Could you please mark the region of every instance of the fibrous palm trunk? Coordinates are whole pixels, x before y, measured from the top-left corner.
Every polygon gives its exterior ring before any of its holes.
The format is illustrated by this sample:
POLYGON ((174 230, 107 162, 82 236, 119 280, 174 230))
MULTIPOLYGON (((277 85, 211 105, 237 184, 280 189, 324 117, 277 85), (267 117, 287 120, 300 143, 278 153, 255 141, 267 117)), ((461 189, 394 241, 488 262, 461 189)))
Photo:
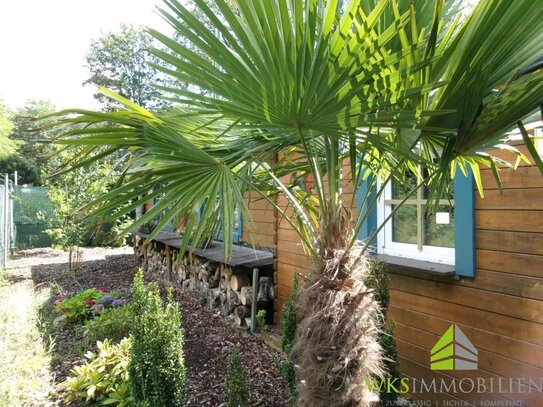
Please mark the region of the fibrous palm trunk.
POLYGON ((351 251, 345 249, 352 232, 352 225, 344 219, 336 223, 335 234, 332 230, 333 241, 322 239, 319 253, 323 256, 321 265, 311 273, 300 293, 298 336, 293 349, 293 354, 297 363, 299 405, 315 407, 356 406, 371 406, 379 397, 366 387, 366 379, 382 375, 382 362, 381 349, 378 342, 380 310, 370 290, 365 286, 364 281, 368 268, 369 259, 365 258, 356 261, 357 256, 351 251))

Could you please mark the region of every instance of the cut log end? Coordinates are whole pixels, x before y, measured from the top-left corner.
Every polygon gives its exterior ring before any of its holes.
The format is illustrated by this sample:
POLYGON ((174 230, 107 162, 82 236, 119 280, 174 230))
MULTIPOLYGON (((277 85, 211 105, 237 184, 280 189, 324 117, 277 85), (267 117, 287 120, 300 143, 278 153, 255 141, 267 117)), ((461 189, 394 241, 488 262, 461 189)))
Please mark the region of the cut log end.
POLYGON ((236 291, 240 291, 242 287, 251 285, 250 284, 249 277, 245 275, 241 274, 235 274, 230 277, 229 284, 231 290, 236 291))
POLYGON ((250 305, 252 301, 252 297, 253 293, 252 287, 248 286, 245 286, 241 288, 240 297, 241 303, 244 305, 250 305))

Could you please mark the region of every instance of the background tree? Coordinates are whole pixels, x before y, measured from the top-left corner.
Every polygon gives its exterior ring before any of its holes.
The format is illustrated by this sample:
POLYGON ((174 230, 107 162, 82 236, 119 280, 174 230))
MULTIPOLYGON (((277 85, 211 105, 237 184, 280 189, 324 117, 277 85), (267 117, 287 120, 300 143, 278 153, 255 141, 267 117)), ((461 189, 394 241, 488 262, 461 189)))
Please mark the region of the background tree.
MULTIPOLYGON (((170 104, 163 99, 159 98, 160 92, 154 85, 167 85, 168 79, 152 64, 160 64, 161 60, 149 52, 149 48, 154 42, 153 38, 140 27, 122 24, 118 32, 109 32, 92 41, 89 51, 86 56, 86 66, 89 70, 90 76, 84 83, 108 88, 128 99, 148 109, 157 109, 170 104)), ((112 100, 106 97, 100 92, 96 92, 94 96, 106 110, 110 110, 116 105, 112 105, 112 100)))
POLYGON ((125 242, 126 232, 123 231, 130 217, 126 215, 112 222, 107 222, 100 216, 87 216, 77 211, 88 202, 109 191, 112 187, 120 173, 115 161, 115 157, 110 157, 92 162, 73 171, 65 172, 66 165, 72 162, 74 157, 82 152, 83 148, 75 151, 64 151, 60 148, 49 163, 49 173, 59 175, 47 179, 45 184, 47 188, 47 195, 52 205, 53 213, 51 217, 46 220, 48 227, 47 233, 51 236, 54 244, 69 252, 71 260, 80 246, 122 246, 125 242))
POLYGON ((17 170, 19 184, 37 185, 41 184, 40 172, 33 159, 23 157, 20 153, 16 153, 0 159, 0 174, 10 174, 10 177, 17 170))
POLYGON ((51 101, 47 100, 28 100, 23 107, 16 110, 13 115, 13 127, 10 138, 18 143, 18 147, 17 152, 0 161, 0 171, 7 171, 11 173, 15 170, 18 170, 20 184, 43 184, 47 170, 47 163, 49 155, 56 149, 50 145, 42 142, 47 136, 41 127, 52 121, 49 119, 38 122, 37 119, 55 112, 55 108, 51 101))
MULTIPOLYGON (((151 30, 170 52, 152 51, 171 66, 163 71, 190 87, 167 88, 178 97, 179 110, 154 114, 110 92, 125 108, 109 114, 73 111, 76 117, 66 117, 59 123, 92 123, 95 128, 69 132, 58 142, 115 152, 127 148, 138 153, 118 187, 87 205, 95 213, 105 214, 127 202, 132 202, 117 214, 123 214, 157 195, 163 199, 132 225, 136 227, 159 215, 161 220, 148 239, 152 239, 174 216, 187 219, 183 242, 195 248, 210 226, 221 224, 227 257, 230 252, 235 207, 240 208, 246 220, 252 218, 242 197, 249 190, 269 201, 298 234, 313 263, 300 294, 298 333, 293 351, 299 366, 299 403, 309 406, 369 405, 374 397, 362 379, 381 374, 382 360, 377 334, 379 309, 364 280, 369 268, 365 255, 375 232, 362 247, 355 246, 356 237, 384 188, 365 194, 361 207, 343 201, 343 184, 352 183, 355 193, 369 182, 368 192, 380 181, 396 180, 408 188, 407 197, 427 186, 435 200, 455 172, 472 170, 478 181, 479 165, 493 167, 508 164, 480 150, 498 145, 506 132, 539 107, 543 94, 543 82, 539 64, 524 68, 543 59, 543 9, 531 0, 484 0, 466 20, 445 21, 447 2, 436 1, 432 12, 417 12, 414 1, 347 2, 343 11, 336 0, 265 1, 238 0, 235 11, 223 0, 215 0, 221 15, 217 16, 204 0, 193 0, 214 26, 201 22, 177 0, 168 0, 165 15, 191 47, 151 30), (305 177, 315 180, 312 192, 299 187, 305 177), (288 210, 275 204, 274 197, 280 195, 288 202, 288 210), (407 174, 413 174, 417 185, 409 185, 407 174), (193 228, 203 208, 199 224, 193 228)), ((79 163, 90 160, 88 152, 75 160, 79 163)))
POLYGON ((13 128, 13 123, 11 119, 9 110, 7 108, 4 103, 0 99, 0 159, 7 157, 12 154, 16 151, 17 145, 10 137, 11 132, 13 128))

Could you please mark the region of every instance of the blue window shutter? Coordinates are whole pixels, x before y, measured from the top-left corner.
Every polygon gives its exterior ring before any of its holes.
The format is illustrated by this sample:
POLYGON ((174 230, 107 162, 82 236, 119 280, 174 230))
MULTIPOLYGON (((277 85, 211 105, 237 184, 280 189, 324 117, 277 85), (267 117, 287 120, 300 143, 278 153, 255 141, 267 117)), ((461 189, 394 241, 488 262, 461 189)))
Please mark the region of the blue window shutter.
MULTIPOLYGON (((368 206, 368 202, 364 203, 364 199, 368 191, 368 188, 372 188, 368 200, 370 204, 374 201, 377 193, 376 186, 371 187, 371 178, 368 179, 362 183, 358 189, 357 196, 357 207, 359 211, 363 213, 367 211, 368 206)), ((377 228, 377 207, 378 206, 374 205, 369 214, 369 215, 359 231, 357 238, 360 240, 365 241, 374 233, 377 228)), ((372 242, 375 249, 377 243, 375 237, 372 242)))
POLYGON ((469 168, 467 177, 461 171, 457 171, 454 182, 454 195, 455 203, 454 207, 455 215, 455 271, 456 275, 468 277, 475 277, 475 271, 476 267, 475 260, 475 191, 473 174, 469 168))
POLYGON ((234 229, 233 230, 232 242, 240 242, 241 240, 243 230, 242 227, 243 223, 243 219, 241 213, 242 212, 238 210, 238 227, 234 229))

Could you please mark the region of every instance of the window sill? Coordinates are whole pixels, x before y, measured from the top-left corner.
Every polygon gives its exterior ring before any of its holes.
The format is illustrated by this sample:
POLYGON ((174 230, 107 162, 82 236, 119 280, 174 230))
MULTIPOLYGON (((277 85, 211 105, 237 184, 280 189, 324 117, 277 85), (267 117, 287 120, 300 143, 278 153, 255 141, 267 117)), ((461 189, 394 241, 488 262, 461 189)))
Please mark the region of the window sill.
POLYGON ((375 260, 384 262, 388 264, 390 272, 398 274, 404 274, 412 276, 420 275, 420 277, 443 277, 445 278, 454 277, 455 273, 455 267, 451 265, 412 259, 401 257, 379 254, 375 254, 372 256, 375 260))

